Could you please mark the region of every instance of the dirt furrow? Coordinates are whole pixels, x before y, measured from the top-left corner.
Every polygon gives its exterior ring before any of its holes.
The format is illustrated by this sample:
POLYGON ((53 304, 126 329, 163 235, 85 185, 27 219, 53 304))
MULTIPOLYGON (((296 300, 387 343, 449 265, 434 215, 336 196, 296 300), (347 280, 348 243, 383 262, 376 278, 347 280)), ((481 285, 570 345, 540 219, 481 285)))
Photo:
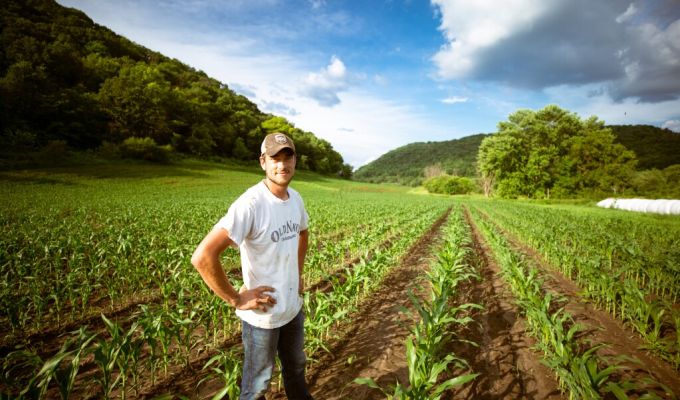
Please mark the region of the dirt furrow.
POLYGON ((461 288, 461 301, 475 303, 484 306, 483 310, 474 312, 472 316, 476 323, 470 324, 467 329, 459 334, 459 338, 476 342, 479 347, 472 347, 466 344, 455 346, 453 352, 469 361, 472 372, 481 373, 472 383, 463 390, 459 390, 446 398, 467 399, 562 399, 557 383, 551 371, 540 362, 540 354, 531 348, 535 343, 525 332, 525 322, 513 300, 510 290, 499 275, 500 271, 483 238, 466 213, 466 220, 471 229, 473 238, 471 262, 477 265, 480 276, 480 281, 473 281, 461 288))

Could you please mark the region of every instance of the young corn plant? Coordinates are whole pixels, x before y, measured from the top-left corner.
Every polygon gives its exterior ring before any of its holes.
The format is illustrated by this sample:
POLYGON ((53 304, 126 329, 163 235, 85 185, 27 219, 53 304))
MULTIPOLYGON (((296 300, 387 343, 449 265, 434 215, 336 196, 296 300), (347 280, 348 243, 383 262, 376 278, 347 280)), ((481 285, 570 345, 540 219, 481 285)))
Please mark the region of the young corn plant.
POLYGON ((130 373, 131 367, 136 368, 138 363, 133 357, 139 353, 139 349, 142 345, 142 340, 133 340, 138 327, 138 322, 134 323, 127 332, 124 332, 120 325, 110 320, 103 313, 101 316, 107 328, 110 338, 108 339, 100 339, 94 351, 94 361, 99 367, 101 373, 97 379, 101 386, 103 392, 103 396, 108 400, 112 391, 120 381, 122 385, 121 390, 121 397, 124 399, 126 395, 127 385, 127 378, 130 373), (119 372, 114 377, 115 371, 119 372))
MULTIPOLYGON (((44 360, 33 351, 23 348, 12 351, 7 354, 2 361, 2 374, 0 377, 3 387, 3 392, 0 392, 0 398, 6 398, 8 399, 16 397, 21 398, 23 397, 15 395, 23 390, 28 385, 25 383, 31 381, 40 367, 44 364, 44 360)), ((30 394, 31 398, 39 398, 35 388, 30 390, 30 394)))
POLYGON ((62 347, 59 352, 46 361, 20 394, 19 398, 37 398, 41 399, 46 398, 49 385, 53 381, 57 383, 60 398, 65 400, 71 396, 81 362, 92 350, 91 344, 97 335, 86 331, 84 327, 79 330, 76 338, 67 340, 62 347))
POLYGON ((239 380, 241 372, 241 365, 240 358, 233 350, 227 352, 221 351, 210 359, 202 368, 204 370, 208 369, 211 371, 209 375, 199 381, 197 387, 207 381, 215 378, 220 379, 224 382, 224 386, 211 398, 215 400, 223 399, 226 395, 228 399, 237 399, 240 393, 239 380))
POLYGON ((355 383, 366 385, 372 388, 380 390, 388 400, 439 400, 446 391, 465 384, 476 378, 480 374, 468 374, 456 376, 440 383, 439 376, 448 369, 449 365, 453 363, 460 367, 466 365, 464 360, 449 354, 434 362, 428 354, 418 349, 415 337, 411 336, 407 340, 406 344, 407 362, 409 373, 409 385, 405 386, 398 382, 393 387, 391 391, 380 386, 371 378, 356 378, 355 383))
POLYGON ((305 295, 304 304, 307 317, 305 348, 308 353, 312 354, 319 349, 328 350, 327 341, 332 335, 332 328, 346 315, 356 310, 362 300, 378 287, 391 267, 397 264, 400 257, 404 255, 411 244, 431 224, 432 218, 437 214, 427 213, 415 220, 414 225, 407 228, 406 234, 394 240, 389 248, 370 251, 363 244, 361 248, 367 253, 357 262, 350 266, 344 268, 343 280, 336 277, 331 278, 332 290, 327 293, 319 292, 305 295))

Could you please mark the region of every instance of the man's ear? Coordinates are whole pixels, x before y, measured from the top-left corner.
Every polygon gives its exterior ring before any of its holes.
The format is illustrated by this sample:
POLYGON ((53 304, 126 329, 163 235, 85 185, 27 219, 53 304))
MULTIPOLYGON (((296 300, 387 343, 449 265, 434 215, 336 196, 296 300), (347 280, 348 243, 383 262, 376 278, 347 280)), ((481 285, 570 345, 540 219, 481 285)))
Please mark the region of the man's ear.
POLYGON ((261 155, 259 159, 262 170, 266 170, 265 163, 265 155, 261 155))

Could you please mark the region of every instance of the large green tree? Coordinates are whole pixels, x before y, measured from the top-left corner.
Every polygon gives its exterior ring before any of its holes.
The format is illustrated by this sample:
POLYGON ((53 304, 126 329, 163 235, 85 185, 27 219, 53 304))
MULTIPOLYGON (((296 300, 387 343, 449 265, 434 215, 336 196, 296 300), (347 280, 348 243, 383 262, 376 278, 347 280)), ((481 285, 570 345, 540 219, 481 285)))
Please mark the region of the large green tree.
POLYGON ((120 69, 118 76, 106 80, 99 91, 100 102, 109 115, 111 132, 116 135, 118 140, 134 136, 147 136, 162 144, 168 144, 172 133, 168 123, 170 119, 166 112, 167 105, 173 92, 159 70, 153 66, 142 63, 138 63, 120 69))
POLYGON ((636 162, 634 154, 623 146, 614 142, 614 134, 596 117, 581 119, 575 114, 554 105, 550 105, 538 111, 520 110, 509 116, 508 120, 499 123, 497 133, 484 139, 480 146, 477 163, 484 185, 485 192, 488 196, 493 191, 501 197, 527 197, 532 198, 567 197, 588 193, 608 193, 619 194, 628 187, 636 162))

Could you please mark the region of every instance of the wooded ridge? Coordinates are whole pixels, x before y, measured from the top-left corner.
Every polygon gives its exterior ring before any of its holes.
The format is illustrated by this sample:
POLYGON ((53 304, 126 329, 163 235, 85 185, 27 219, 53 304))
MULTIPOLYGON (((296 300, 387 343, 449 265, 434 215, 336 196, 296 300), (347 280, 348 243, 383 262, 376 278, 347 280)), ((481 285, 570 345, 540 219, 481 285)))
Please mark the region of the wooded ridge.
POLYGON ((185 64, 139 45, 94 22, 82 12, 61 6, 52 0, 8 0, 0 11, 0 140, 3 144, 0 158, 5 166, 19 165, 28 154, 47 147, 53 154, 60 149, 97 150, 159 161, 167 160, 167 154, 186 154, 200 158, 222 157, 243 160, 252 160, 259 156, 262 137, 274 130, 284 131, 294 139, 299 157, 298 167, 322 173, 349 176, 351 169, 330 143, 294 126, 284 118, 262 112, 251 100, 232 91, 228 86, 185 64))
MULTIPOLYGON (((426 178, 428 171, 434 174, 440 172, 452 175, 471 177, 477 176, 476 162, 478 150, 482 140, 491 134, 477 134, 457 139, 438 142, 419 142, 406 145, 390 151, 355 171, 354 178, 358 180, 377 183, 388 182, 410 185, 418 185, 426 178)), ((680 164, 680 134, 650 125, 608 125, 615 137, 615 142, 623 145, 637 155, 637 170, 663 169, 675 164, 680 164)))

